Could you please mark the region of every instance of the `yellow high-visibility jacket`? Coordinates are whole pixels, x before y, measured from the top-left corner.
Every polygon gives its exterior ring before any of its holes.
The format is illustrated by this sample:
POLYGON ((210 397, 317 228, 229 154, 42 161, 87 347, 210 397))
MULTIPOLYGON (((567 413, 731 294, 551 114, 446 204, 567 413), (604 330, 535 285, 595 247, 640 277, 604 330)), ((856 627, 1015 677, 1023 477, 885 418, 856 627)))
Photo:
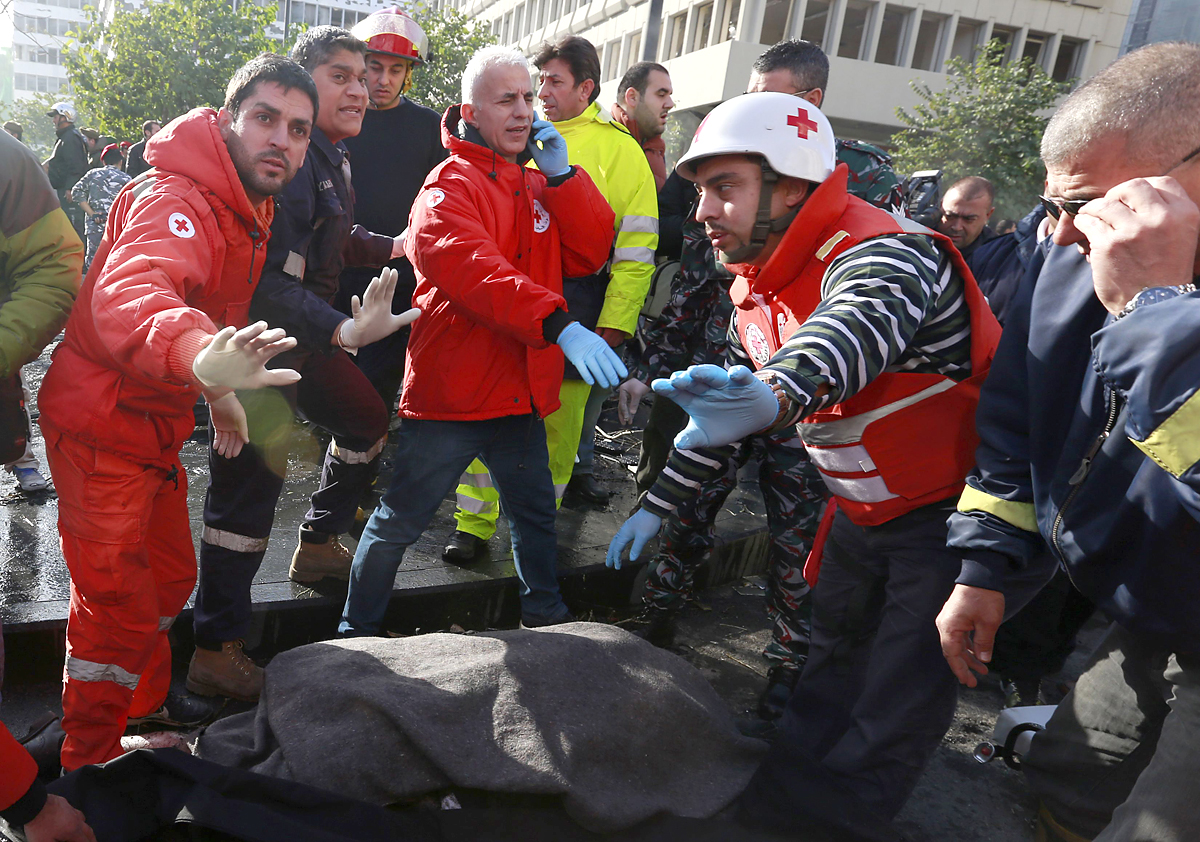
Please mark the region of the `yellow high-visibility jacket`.
POLYGON ((615 213, 615 244, 610 278, 596 328, 617 328, 632 335, 652 279, 658 239, 658 203, 653 173, 639 144, 622 125, 595 102, 577 117, 553 124, 566 140, 569 163, 583 168, 590 176, 615 213))

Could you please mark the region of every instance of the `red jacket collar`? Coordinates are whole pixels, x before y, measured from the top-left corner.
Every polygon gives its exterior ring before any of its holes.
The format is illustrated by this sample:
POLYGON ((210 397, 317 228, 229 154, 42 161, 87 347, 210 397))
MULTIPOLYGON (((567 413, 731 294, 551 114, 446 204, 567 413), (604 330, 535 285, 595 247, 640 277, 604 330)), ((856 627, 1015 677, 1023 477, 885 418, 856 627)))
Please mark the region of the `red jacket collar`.
POLYGON ((510 163, 485 144, 483 140, 473 128, 465 124, 462 118, 460 105, 453 105, 443 115, 441 130, 442 144, 451 154, 475 164, 490 174, 497 174, 506 172, 505 168, 512 168, 519 174, 525 169, 524 162, 528 158, 523 156, 515 163, 510 163), (467 134, 465 138, 460 132, 467 134))

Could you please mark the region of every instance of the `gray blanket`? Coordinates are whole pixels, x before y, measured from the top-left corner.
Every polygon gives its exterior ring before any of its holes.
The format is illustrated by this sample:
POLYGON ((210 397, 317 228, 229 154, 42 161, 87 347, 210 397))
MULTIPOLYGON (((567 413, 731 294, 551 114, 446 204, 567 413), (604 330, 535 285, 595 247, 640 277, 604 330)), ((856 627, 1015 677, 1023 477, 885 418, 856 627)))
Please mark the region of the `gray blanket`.
POLYGON ((452 787, 561 796, 565 810, 583 826, 600 832, 624 829, 661 812, 702 819, 722 810, 745 786, 767 746, 738 734, 722 701, 702 676, 685 661, 613 626, 576 622, 536 631, 501 631, 475 635, 431 634, 402 639, 369 638, 313 644, 279 654, 267 668, 264 693, 256 710, 218 721, 201 737, 197 754, 209 760, 307 784, 374 803, 389 804, 452 787))

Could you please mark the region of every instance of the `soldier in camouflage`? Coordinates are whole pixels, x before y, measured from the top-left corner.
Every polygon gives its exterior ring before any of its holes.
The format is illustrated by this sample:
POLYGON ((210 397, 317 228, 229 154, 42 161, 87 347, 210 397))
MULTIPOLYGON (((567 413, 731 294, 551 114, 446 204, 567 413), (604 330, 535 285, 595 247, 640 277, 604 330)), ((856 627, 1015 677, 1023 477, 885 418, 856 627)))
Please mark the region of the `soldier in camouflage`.
POLYGON ((87 272, 102 239, 109 211, 117 196, 131 177, 120 169, 123 159, 119 146, 111 143, 100 153, 103 166, 90 170, 72 186, 70 193, 71 199, 78 205, 86 216, 85 231, 87 248, 83 272, 87 272))
MULTIPOLYGON (((736 483, 736 471, 750 459, 758 461, 760 486, 766 506, 770 539, 767 611, 773 634, 763 653, 769 665, 768 686, 760 700, 759 713, 765 720, 779 717, 807 656, 809 635, 809 588, 801 572, 819 521, 825 488, 792 429, 750 438, 725 474, 703 485, 692 499, 677 509, 664 526, 643 595, 648 624, 643 634, 658 645, 671 645, 675 614, 693 591, 695 572, 715 542, 714 520, 736 483)), ((640 330, 644 351, 621 390, 621 416, 628 424, 652 380, 697 364, 727 362, 732 305, 728 294, 733 275, 717 259, 702 225, 694 221, 694 210, 687 215, 680 269, 663 314, 640 330)), ((749 90, 796 94, 820 106, 828 76, 828 60, 818 47, 803 41, 786 41, 771 47, 755 64, 749 90)), ((837 141, 838 160, 849 167, 848 192, 888 211, 902 212, 904 192, 888 155, 876 146, 856 140, 837 141)), ((639 496, 652 486, 665 464, 673 438, 685 425, 687 416, 673 401, 655 400, 645 432, 637 476, 639 496)))

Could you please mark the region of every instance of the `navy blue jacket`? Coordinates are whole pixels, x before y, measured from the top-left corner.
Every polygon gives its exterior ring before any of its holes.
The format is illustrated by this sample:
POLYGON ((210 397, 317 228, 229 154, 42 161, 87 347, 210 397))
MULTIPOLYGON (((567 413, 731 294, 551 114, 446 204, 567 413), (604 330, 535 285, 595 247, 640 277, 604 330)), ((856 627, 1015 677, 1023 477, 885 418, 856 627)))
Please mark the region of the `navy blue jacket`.
POLYGON ((1003 326, 1006 322, 1018 289, 1038 245, 1037 230, 1046 213, 1040 205, 1022 219, 1014 232, 996 237, 978 247, 966 261, 997 319, 1003 326))
POLYGON ((1064 563, 1076 587, 1126 628, 1174 651, 1200 651, 1200 396, 1200 293, 1143 308, 1116 322, 1096 298, 1088 264, 1075 247, 1052 247, 1039 274, 1039 250, 1015 300, 979 404, 977 466, 950 521, 949 544, 965 554, 959 583, 1002 591, 1007 573, 1031 565, 1064 563), (1052 554, 1037 556, 1044 537, 1052 554))
POLYGON ((335 330, 348 317, 330 304, 338 289, 338 279, 345 265, 382 267, 391 257, 393 238, 372 233, 353 223, 354 193, 343 172, 346 150, 342 143, 333 144, 319 128, 314 128, 303 165, 276 201, 276 208, 262 277, 252 299, 250 319, 267 321, 270 326, 284 328, 306 350, 329 350, 335 330))

